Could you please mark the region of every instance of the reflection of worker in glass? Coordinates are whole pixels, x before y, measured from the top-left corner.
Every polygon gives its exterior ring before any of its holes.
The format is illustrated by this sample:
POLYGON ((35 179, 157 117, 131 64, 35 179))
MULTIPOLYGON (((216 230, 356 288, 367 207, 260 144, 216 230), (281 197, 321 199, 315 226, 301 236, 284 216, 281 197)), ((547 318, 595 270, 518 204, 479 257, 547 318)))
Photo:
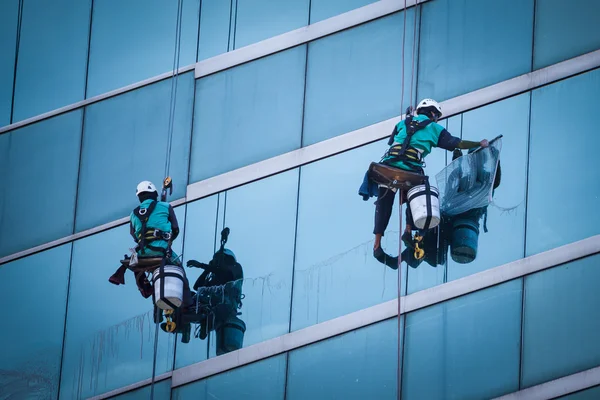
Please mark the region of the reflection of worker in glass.
MULTIPOLYGON (((444 127, 437 123, 442 114, 441 106, 435 100, 425 99, 418 104, 416 111, 416 116, 409 115, 406 119, 399 122, 395 127, 388 142, 391 146, 382 159, 381 163, 389 166, 424 175, 424 159, 435 146, 451 151, 457 149, 468 149, 488 146, 488 141, 484 139, 480 142, 465 141, 451 135, 444 127)), ((392 212, 395 195, 395 191, 386 187, 380 187, 376 204, 374 232, 375 236, 374 249, 374 257, 379 261, 393 268, 397 268, 397 258, 388 255, 381 249, 381 239, 387 227, 392 212)), ((406 210, 406 227, 402 239, 408 247, 414 246, 412 235, 413 222, 409 206, 406 210)))
MULTIPOLYGON (((186 266, 200 268, 204 270, 193 286, 195 292, 192 304, 188 309, 184 310, 181 319, 182 324, 198 323, 200 327, 199 338, 204 340, 212 330, 216 332, 216 339, 217 355, 223 354, 241 348, 243 343, 243 338, 246 327, 244 322, 238 317, 242 302, 243 270, 232 251, 224 247, 229 233, 229 228, 225 228, 221 234, 221 246, 208 264, 202 263, 195 260, 189 260, 186 266)), ((189 341, 189 333, 187 339, 184 332, 183 342, 189 341)))

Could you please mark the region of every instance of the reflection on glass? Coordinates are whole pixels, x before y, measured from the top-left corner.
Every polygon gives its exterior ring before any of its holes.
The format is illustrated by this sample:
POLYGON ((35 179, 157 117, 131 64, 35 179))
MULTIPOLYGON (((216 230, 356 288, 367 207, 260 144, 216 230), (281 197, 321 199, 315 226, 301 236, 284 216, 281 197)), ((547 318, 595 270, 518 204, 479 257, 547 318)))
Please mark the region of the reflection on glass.
POLYGON ((3 344, 2 353, 0 357, 0 398, 5 399, 56 398, 58 393, 63 335, 71 250, 71 243, 24 258, 0 266, 0 302, 4 305, 3 328, 0 332, 0 340, 3 344))
POLYGON ((218 55, 228 51, 232 2, 231 0, 201 0, 200 23, 200 27, 198 47, 198 62, 218 55))
POLYGON ((312 24, 338 15, 375 2, 377 0, 312 0, 310 4, 310 23, 312 24))
POLYGON ((422 5, 422 27, 420 33, 418 76, 418 96, 434 98, 442 101, 531 71, 532 52, 534 0, 509 0, 501 2, 494 0, 437 0, 428 2, 422 5))
POLYGON ((73 212, 76 202, 76 196, 82 119, 83 111, 79 109, 0 135, 0 175, 2 179, 3 188, 0 192, 0 257, 55 240, 73 233, 73 212))
MULTIPOLYGON (((373 201, 365 202, 357 196, 357 184, 370 160, 380 155, 382 143, 377 142, 301 167, 295 268, 292 313, 292 330, 296 330, 387 301, 397 297, 397 273, 378 263, 372 256, 373 201)), ((398 248, 398 211, 396 206, 383 243, 389 248, 398 248)))
MULTIPOLYGON (((22 1, 22 18, 19 37, 18 61, 15 84, 13 122, 22 120, 83 100, 86 81, 91 0, 54 0, 50 1, 22 1)), ((8 1, 5 3, 15 3, 15 1, 8 1)))
POLYGON ((190 399, 197 400, 241 399, 284 400, 287 354, 282 354, 244 366, 174 389, 172 396, 172 400, 186 400, 190 399))
POLYGON ((407 314, 406 322, 402 390, 402 399, 472 399, 491 398, 518 390, 519 386, 519 376, 522 294, 522 280, 516 280, 407 314))
POLYGON ((595 367, 600 365, 600 343, 596 334, 600 329, 600 319, 596 317, 600 296, 598 285, 600 278, 600 255, 595 255, 525 277, 525 300, 524 307, 522 387, 528 387, 595 367))
POLYGON ((350 332, 330 339, 289 352, 288 380, 286 398, 291 400, 318 399, 397 399, 398 355, 398 320, 393 318, 386 321, 350 332))
POLYGON ((597 97, 600 92, 600 68, 538 89, 532 92, 531 111, 531 140, 529 165, 526 255, 531 255, 583 239, 600 233, 600 212, 598 207, 600 195, 600 169, 598 165, 598 150, 600 146, 600 135, 595 133, 597 122, 597 97), (554 144, 560 142, 576 157, 574 165, 557 162, 554 144), (566 110, 575 105, 578 118, 566 118, 566 110))

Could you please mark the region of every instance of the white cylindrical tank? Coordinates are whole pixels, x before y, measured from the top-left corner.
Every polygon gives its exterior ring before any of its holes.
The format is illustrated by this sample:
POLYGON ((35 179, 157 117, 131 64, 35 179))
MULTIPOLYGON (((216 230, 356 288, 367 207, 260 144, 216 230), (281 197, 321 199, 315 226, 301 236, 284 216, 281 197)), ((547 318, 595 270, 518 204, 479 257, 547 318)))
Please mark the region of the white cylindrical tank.
POLYGON ((415 226, 419 229, 424 229, 426 221, 428 216, 431 216, 429 229, 435 228, 439 224, 440 220, 439 197, 439 190, 431 185, 429 191, 427 191, 426 185, 418 185, 408 191, 408 204, 410 208, 415 226), (427 206, 427 198, 429 197, 431 205, 431 213, 428 213, 427 206))
POLYGON ((160 268, 157 268, 153 273, 153 280, 155 299, 155 305, 162 310, 171 310, 174 309, 165 302, 165 299, 177 307, 178 307, 182 304, 183 296, 184 275, 184 271, 182 267, 170 265, 165 265, 163 274, 160 273, 160 268), (164 278, 164 291, 161 297, 161 282, 164 278))

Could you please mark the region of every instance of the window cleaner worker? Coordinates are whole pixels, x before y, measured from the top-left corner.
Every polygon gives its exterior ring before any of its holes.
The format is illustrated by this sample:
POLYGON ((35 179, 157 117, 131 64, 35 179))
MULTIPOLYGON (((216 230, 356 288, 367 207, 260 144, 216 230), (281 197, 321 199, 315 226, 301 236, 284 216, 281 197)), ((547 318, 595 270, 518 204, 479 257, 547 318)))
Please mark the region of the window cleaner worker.
MULTIPOLYGON (((390 147, 381 161, 382 164, 419 174, 424 175, 423 165, 425 157, 431 152, 432 148, 437 147, 450 151, 457 149, 468 149, 480 147, 488 147, 489 142, 485 139, 478 142, 462 140, 451 135, 444 127, 437 123, 442 114, 441 106, 433 99, 423 99, 416 108, 416 116, 409 115, 406 119, 399 122, 395 127, 388 142, 390 147)), ((376 202, 374 229, 375 240, 374 245, 374 257, 379 261, 395 269, 397 268, 397 257, 391 257, 384 252, 381 247, 381 240, 388 225, 391 215, 395 197, 395 190, 380 186, 378 190, 378 198, 376 202)), ((406 226, 402 239, 408 247, 414 247, 412 233, 413 222, 410 207, 406 207, 406 226)), ((403 199, 403 203, 407 200, 403 199)))
MULTIPOLYGON (((158 191, 152 182, 148 181, 142 181, 137 185, 136 194, 141 204, 133 210, 130 216, 130 233, 137 244, 136 250, 138 257, 159 257, 168 256, 167 262, 173 265, 181 265, 181 261, 178 260, 177 254, 170 249, 171 243, 178 237, 180 230, 174 209, 168 202, 158 201, 158 191)), ((183 301, 182 307, 191 305, 191 293, 188 280, 184 273, 183 282, 184 280, 183 301)))

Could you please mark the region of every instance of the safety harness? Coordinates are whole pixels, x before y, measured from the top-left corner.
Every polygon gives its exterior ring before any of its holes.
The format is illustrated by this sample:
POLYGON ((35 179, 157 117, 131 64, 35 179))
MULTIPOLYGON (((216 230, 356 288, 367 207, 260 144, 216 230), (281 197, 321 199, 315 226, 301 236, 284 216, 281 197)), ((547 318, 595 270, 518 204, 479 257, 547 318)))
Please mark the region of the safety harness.
POLYGON ((157 200, 153 200, 148 208, 143 209, 139 206, 134 209, 134 213, 142 223, 142 227, 140 232, 138 235, 138 247, 136 250, 142 251, 140 252, 145 255, 145 249, 147 248, 151 250, 160 252, 165 256, 167 251, 163 248, 151 245, 153 241, 161 240, 169 242, 172 236, 171 232, 162 231, 151 227, 147 227, 147 223, 157 204, 157 200))
MULTIPOLYGON (((418 131, 428 126, 432 121, 428 119, 421 121, 415 121, 412 115, 410 115, 404 120, 407 134, 402 144, 396 144, 390 147, 390 148, 384 157, 392 157, 387 162, 405 162, 407 161, 419 164, 423 164, 423 159, 420 151, 414 147, 410 145, 411 137, 418 131)), ((393 132, 388 141, 388 145, 392 145, 394 140, 394 134, 393 132)))

